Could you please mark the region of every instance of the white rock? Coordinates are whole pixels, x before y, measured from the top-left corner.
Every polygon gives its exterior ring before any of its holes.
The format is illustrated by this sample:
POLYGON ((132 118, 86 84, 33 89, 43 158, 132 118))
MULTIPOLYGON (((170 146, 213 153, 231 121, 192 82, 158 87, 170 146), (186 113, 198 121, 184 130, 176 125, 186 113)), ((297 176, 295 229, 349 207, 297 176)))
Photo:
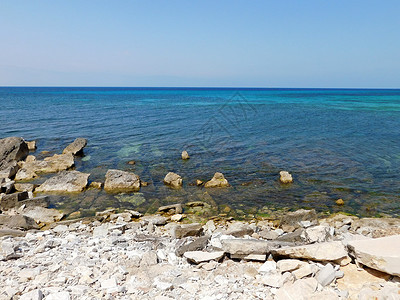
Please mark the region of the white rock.
POLYGON ((308 229, 304 230, 301 236, 305 240, 309 243, 322 242, 324 242, 332 238, 333 234, 332 229, 328 226, 313 226, 315 227, 306 228, 308 229))
POLYGON ((43 298, 43 294, 41 290, 37 289, 36 289, 34 290, 33 290, 20 296, 19 300, 42 300, 43 298))
POLYGON ((68 292, 64 291, 60 292, 50 294, 43 299, 45 300, 70 300, 70 294, 68 292))
POLYGON ((393 275, 400 276, 400 235, 391 236, 373 239, 348 241, 348 247, 353 256, 354 255, 358 262, 371 268, 393 275))
POLYGON ((307 264, 306 262, 295 259, 282 259, 277 262, 277 267, 280 271, 281 273, 288 272, 295 270, 307 264))
POLYGON ((333 266, 329 263, 328 263, 319 271, 316 277, 317 281, 323 286, 327 286, 328 285, 334 280, 336 276, 336 272, 333 266))
POLYGON ((104 289, 112 289, 117 287, 117 282, 115 278, 116 277, 112 277, 109 279, 101 281, 101 288, 104 289))
POLYGON ((193 262, 197 264, 202 263, 200 262, 205 262, 213 260, 219 261, 224 255, 224 252, 222 251, 213 252, 195 251, 189 251, 184 253, 184 257, 193 262))
POLYGON ((271 273, 276 271, 277 267, 277 263, 274 261, 267 261, 259 268, 258 272, 261 273, 271 273))
POLYGON ((53 231, 57 233, 62 233, 68 231, 68 226, 64 225, 57 225, 54 229, 53 227, 53 231))

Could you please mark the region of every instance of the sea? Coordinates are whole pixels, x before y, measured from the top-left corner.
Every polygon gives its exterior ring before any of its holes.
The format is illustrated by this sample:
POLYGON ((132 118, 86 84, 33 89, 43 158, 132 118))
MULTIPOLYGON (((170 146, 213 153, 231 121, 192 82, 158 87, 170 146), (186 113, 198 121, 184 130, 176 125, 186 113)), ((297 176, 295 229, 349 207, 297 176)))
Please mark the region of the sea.
MULTIPOLYGON (((103 181, 107 169, 119 169, 136 173, 149 184, 138 193, 126 194, 110 194, 93 189, 77 195, 52 195, 52 205, 69 213, 80 210, 81 215, 92 215, 97 211, 110 207, 133 209, 143 213, 155 211, 159 205, 200 201, 212 203, 216 214, 226 213, 239 218, 266 216, 275 210, 315 209, 325 213, 343 212, 361 216, 400 216, 400 89, 275 89, 253 88, 135 88, 93 87, 0 87, 0 137, 20 136, 29 141, 36 140, 38 149, 32 154, 39 158, 59 153, 77 137, 88 138, 88 144, 84 151, 85 156, 76 158, 75 170, 90 173, 89 181, 103 181), (222 172, 230 184, 229 188, 213 189, 196 186, 194 182, 198 179, 204 181, 210 180, 215 172, 222 172), (183 187, 177 191, 163 185, 163 178, 169 171, 182 175, 183 187), (279 172, 283 170, 290 172, 295 180, 290 184, 280 184, 279 172), (182 150, 187 150, 191 158, 185 162, 181 157, 182 150), (337 199, 343 199, 345 205, 336 205, 337 199), (132 160, 136 161, 134 166, 126 163, 132 160)), ((41 177, 34 182, 39 184, 49 176, 41 177)))

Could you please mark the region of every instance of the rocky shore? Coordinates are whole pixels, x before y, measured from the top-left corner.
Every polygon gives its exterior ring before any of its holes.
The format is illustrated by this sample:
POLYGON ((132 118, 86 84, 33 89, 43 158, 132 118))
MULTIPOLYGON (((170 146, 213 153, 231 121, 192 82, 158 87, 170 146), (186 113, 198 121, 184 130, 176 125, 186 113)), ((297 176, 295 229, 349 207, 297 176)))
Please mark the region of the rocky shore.
MULTIPOLYGON (((35 192, 79 192, 91 185, 102 189, 103 182, 89 183, 89 175, 71 169, 75 156, 81 155, 87 140, 77 139, 60 153, 40 161, 28 153, 35 148, 34 143, 27 143, 21 138, 0 139, 0 184, 1 188, 0 213, 0 299, 165 299, 400 299, 400 219, 391 218, 373 219, 338 214, 330 216, 317 214, 315 210, 300 210, 242 222, 220 215, 205 219, 199 218, 197 212, 206 209, 208 204, 203 202, 176 203, 158 208, 157 214, 144 216, 136 211, 111 209, 96 213, 97 216, 64 221, 64 214, 50 207, 47 195, 37 196, 35 192), (21 182, 47 173, 57 173, 37 187, 31 183, 21 182)), ((108 170, 103 188, 110 192, 136 192, 144 184, 136 174, 119 170, 108 170)), ((205 187, 222 188, 230 186, 223 174, 217 172, 211 180, 205 183, 205 187)), ((182 187, 182 177, 172 172, 166 175, 164 183, 174 189, 182 187)), ((280 172, 281 182, 288 185, 294 180, 288 172, 280 172)), ((188 153, 182 153, 182 159, 189 159, 188 153)))

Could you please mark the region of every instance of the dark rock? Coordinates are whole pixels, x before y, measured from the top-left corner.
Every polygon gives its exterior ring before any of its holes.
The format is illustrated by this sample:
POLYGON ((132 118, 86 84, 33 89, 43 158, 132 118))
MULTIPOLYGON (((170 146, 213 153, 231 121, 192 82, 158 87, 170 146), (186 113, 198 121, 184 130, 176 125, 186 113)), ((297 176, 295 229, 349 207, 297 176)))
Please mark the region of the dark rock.
POLYGON ((204 250, 206 247, 210 238, 210 236, 203 236, 198 238, 193 241, 187 243, 187 240, 182 239, 181 245, 178 246, 175 252, 177 256, 181 256, 186 252, 191 251, 195 251, 204 250))
POLYGON ((34 229, 39 229, 34 219, 26 216, 20 215, 9 216, 7 215, 0 215, 0 225, 2 225, 9 228, 16 229, 21 229, 25 230, 34 229))
POLYGON ((71 153, 72 154, 76 156, 77 155, 82 155, 84 147, 87 145, 87 139, 83 138, 77 138, 69 145, 63 150, 63 154, 71 153))
POLYGON ((17 168, 16 163, 17 162, 24 159, 28 156, 29 152, 28 147, 26 143, 22 138, 18 137, 9 137, 0 140, 0 173, 3 173, 9 176, 6 177, 9 178, 10 174, 13 176, 15 175, 14 171, 16 172, 17 169, 11 172, 8 170, 17 168))
POLYGON ((193 223, 191 224, 187 224, 177 225, 172 228, 172 234, 173 238, 181 238, 191 236, 198 236, 202 234, 203 230, 202 225, 198 223, 193 223))
POLYGON ((300 223, 301 221, 305 221, 316 222, 317 220, 317 215, 315 210, 314 209, 310 210, 307 210, 301 209, 294 212, 289 212, 284 215, 283 216, 280 221, 280 226, 286 225, 295 226, 293 227, 298 228, 300 227, 300 223))
POLYGON ((40 207, 47 208, 50 204, 50 198, 47 196, 38 196, 40 197, 35 197, 30 199, 24 200, 17 203, 19 207, 23 205, 27 208, 38 206, 40 207))
POLYGON ((15 207, 18 205, 18 202, 29 198, 28 192, 19 192, 17 193, 10 194, 6 195, 3 195, 0 201, 0 209, 3 211, 5 211, 15 207))

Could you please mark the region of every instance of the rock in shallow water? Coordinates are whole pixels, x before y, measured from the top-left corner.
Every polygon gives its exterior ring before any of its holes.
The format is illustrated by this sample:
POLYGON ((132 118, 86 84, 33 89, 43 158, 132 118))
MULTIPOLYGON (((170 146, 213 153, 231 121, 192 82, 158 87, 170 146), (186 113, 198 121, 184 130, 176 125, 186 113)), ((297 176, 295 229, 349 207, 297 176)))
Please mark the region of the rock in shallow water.
POLYGON ((140 190, 140 180, 139 176, 133 173, 123 171, 119 170, 111 169, 107 171, 105 178, 106 178, 104 185, 104 189, 109 192, 136 192, 140 190))
POLYGON ((71 154, 75 155, 79 155, 83 153, 83 150, 84 148, 87 144, 87 139, 83 138, 77 138, 63 150, 63 154, 71 153, 71 154))
POLYGON ((228 182, 225 178, 223 174, 219 172, 216 172, 213 177, 210 181, 206 182, 204 186, 207 188, 214 187, 228 187, 230 186, 228 182))
POLYGON ((35 190, 38 192, 81 192, 86 188, 90 174, 78 172, 79 171, 63 171, 57 175, 47 180, 35 190))
POLYGON ((182 185, 182 180, 181 176, 175 173, 171 172, 169 172, 165 177, 163 181, 164 183, 165 184, 173 188, 180 188, 182 185))
POLYGON ((289 172, 285 171, 280 171, 280 182, 285 184, 290 183, 294 182, 293 181, 292 175, 289 172))

